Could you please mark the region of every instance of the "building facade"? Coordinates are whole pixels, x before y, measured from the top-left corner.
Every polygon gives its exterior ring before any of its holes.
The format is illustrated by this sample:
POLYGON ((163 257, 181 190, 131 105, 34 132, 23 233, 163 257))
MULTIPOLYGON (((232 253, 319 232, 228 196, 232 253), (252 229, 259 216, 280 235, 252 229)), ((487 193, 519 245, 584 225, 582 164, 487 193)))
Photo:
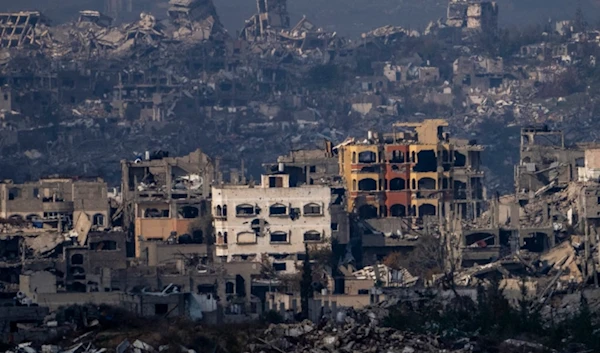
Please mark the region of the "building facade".
POLYGON ((368 138, 362 141, 349 140, 336 147, 338 151, 340 170, 348 191, 346 209, 366 219, 385 217, 418 217, 444 215, 447 203, 466 217, 474 218, 480 213, 485 194, 482 181, 483 173, 480 169, 480 153, 484 148, 473 141, 451 140, 443 130, 447 124, 444 120, 430 119, 420 123, 395 123, 395 128, 414 131, 395 132, 383 136, 370 132, 368 138), (453 206, 464 202, 465 206, 453 206))
POLYGON ((0 218, 18 220, 38 221, 50 225, 54 223, 57 227, 59 223, 66 227, 75 223, 81 215, 86 215, 94 227, 106 227, 110 225, 108 196, 106 183, 101 179, 79 179, 54 177, 41 179, 36 182, 30 182, 22 184, 15 184, 11 181, 7 181, 0 184, 0 218))
POLYGON ((122 193, 124 209, 124 222, 127 227, 133 227, 136 240, 136 257, 140 256, 140 242, 146 240, 160 240, 165 241, 174 236, 178 238, 185 235, 191 238, 191 242, 202 243, 206 239, 200 219, 209 213, 208 201, 214 176, 214 167, 211 159, 198 149, 188 155, 181 157, 170 157, 164 153, 149 153, 133 161, 122 161, 122 193))
POLYGON ((299 187, 290 187, 290 176, 286 174, 262 175, 262 182, 260 186, 244 185, 230 185, 214 186, 212 192, 212 209, 216 239, 216 256, 228 262, 253 261, 267 261, 272 264, 274 270, 283 273, 295 273, 304 256, 306 244, 312 249, 329 248, 331 243, 332 229, 330 206, 332 198, 329 186, 308 185, 299 187))

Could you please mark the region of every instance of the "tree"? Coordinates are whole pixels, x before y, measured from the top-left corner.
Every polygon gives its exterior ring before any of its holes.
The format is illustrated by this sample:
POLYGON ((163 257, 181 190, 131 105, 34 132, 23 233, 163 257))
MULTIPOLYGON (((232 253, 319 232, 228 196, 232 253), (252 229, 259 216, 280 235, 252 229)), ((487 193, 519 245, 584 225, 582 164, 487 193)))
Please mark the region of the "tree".
POLYGON ((312 287, 312 267, 310 261, 310 256, 309 252, 308 245, 305 245, 305 258, 303 263, 303 267, 301 285, 301 300, 302 318, 308 318, 309 306, 309 301, 314 297, 314 293, 312 287))

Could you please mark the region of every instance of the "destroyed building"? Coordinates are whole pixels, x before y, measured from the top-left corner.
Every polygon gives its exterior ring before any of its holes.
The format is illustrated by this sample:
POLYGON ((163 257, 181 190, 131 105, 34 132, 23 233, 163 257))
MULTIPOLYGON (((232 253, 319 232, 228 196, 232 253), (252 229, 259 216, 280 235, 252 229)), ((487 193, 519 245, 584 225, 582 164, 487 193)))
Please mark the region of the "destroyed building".
POLYGON ((412 128, 415 132, 396 132, 380 136, 372 131, 363 141, 351 139, 336 147, 339 151, 340 171, 348 191, 347 204, 348 211, 358 214, 364 219, 384 217, 412 217, 435 216, 451 212, 445 207, 450 207, 467 218, 475 218, 481 213, 484 200, 483 174, 481 170, 480 155, 483 148, 474 141, 452 141, 447 133, 443 133, 443 127, 448 126, 447 122, 440 120, 426 120, 422 123, 398 123, 393 126, 404 129, 412 128))
POLYGON ((43 26, 49 22, 39 11, 23 11, 14 13, 0 13, 0 48, 11 48, 27 46, 41 46, 40 39, 45 34, 43 26))
POLYGON ((498 7, 496 2, 476 0, 450 0, 447 9, 447 19, 446 24, 451 27, 456 27, 477 30, 487 33, 494 33, 498 27, 498 7))
POLYGON ((107 184, 101 179, 79 179, 55 177, 48 177, 35 182, 31 182, 23 184, 15 184, 10 181, 6 181, 0 184, 0 218, 22 221, 33 221, 56 228, 69 229, 68 225, 73 225, 81 218, 88 219, 94 227, 102 228, 109 227, 111 223, 107 193, 107 184))
POLYGON ((159 240, 166 241, 170 239, 188 242, 205 243, 210 235, 206 233, 202 219, 209 214, 209 201, 211 194, 211 185, 216 176, 212 160, 198 149, 185 157, 170 157, 166 151, 147 152, 133 161, 121 160, 122 178, 122 192, 124 217, 126 227, 131 230, 135 229, 136 253, 140 257, 141 242, 148 240, 159 240))
POLYGON ((216 237, 216 256, 229 262, 252 261, 261 261, 266 258, 275 271, 285 273, 296 273, 298 263, 304 260, 305 246, 319 248, 330 248, 333 234, 330 207, 332 196, 329 186, 308 185, 294 186, 290 184, 290 175, 278 172, 262 176, 261 185, 223 185, 213 186, 212 194, 214 226, 216 237))
POLYGON ((584 167, 585 161, 585 151, 577 146, 569 147, 565 145, 564 134, 559 130, 552 130, 547 127, 525 127, 521 131, 520 164, 515 167, 515 182, 516 192, 520 200, 527 200, 552 188, 561 188, 578 179, 578 167, 584 167))
POLYGON ((289 29, 290 25, 290 18, 287 9, 287 0, 257 0, 257 13, 247 20, 244 28, 241 33, 241 38, 250 41, 261 39, 265 39, 270 36, 277 36, 280 31, 289 29))

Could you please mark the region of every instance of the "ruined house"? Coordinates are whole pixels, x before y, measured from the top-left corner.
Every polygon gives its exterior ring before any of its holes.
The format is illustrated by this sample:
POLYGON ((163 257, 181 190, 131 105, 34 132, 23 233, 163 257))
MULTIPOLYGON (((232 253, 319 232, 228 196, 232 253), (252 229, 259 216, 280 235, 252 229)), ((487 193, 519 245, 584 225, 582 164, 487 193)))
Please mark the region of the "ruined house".
POLYGON ((471 29, 481 31, 485 33, 492 33, 498 30, 498 7, 496 2, 476 0, 450 0, 447 9, 447 19, 446 24, 451 27, 455 27, 471 29))
POLYGON ((165 241, 172 239, 182 242, 205 243, 210 235, 206 234, 206 229, 202 219, 207 215, 212 183, 215 177, 215 170, 211 159, 198 149, 188 155, 181 157, 169 157, 167 152, 161 151, 152 153, 148 152, 133 161, 121 160, 122 178, 122 190, 125 224, 129 229, 135 229, 136 249, 136 254, 139 258, 141 243, 146 240, 158 240, 165 241))
POLYGON ((290 175, 280 172, 262 176, 261 185, 226 185, 212 186, 214 229, 216 236, 216 256, 226 262, 265 261, 271 264, 274 271, 289 274, 297 272, 297 263, 303 261, 306 245, 316 249, 331 247, 332 225, 330 206, 332 197, 329 186, 305 185, 295 187, 290 184, 290 175))
POLYGON ((111 224, 106 183, 101 179, 80 179, 52 177, 42 179, 38 181, 21 184, 13 184, 10 180, 0 184, 0 218, 17 220, 36 221, 55 228, 64 229, 69 229, 81 218, 88 219, 91 225, 100 228, 107 227, 111 224))
POLYGON ((515 180, 516 194, 519 199, 524 201, 553 188, 565 187, 568 183, 578 180, 578 167, 584 167, 585 161, 584 150, 577 146, 569 147, 565 146, 564 135, 561 130, 552 130, 545 126, 543 127, 526 127, 521 130, 520 163, 515 168, 515 180))
POLYGON ((36 46, 40 44, 40 37, 46 34, 43 30, 39 30, 37 27, 42 27, 49 22, 39 11, 20 11, 22 12, 8 13, 0 13, 0 48, 11 48, 27 46, 36 46))

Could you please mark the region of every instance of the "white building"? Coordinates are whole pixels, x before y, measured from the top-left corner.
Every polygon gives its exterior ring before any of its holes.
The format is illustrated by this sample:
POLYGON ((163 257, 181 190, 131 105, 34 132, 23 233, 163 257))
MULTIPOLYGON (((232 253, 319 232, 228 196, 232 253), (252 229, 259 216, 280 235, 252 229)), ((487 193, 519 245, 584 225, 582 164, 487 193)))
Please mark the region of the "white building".
POLYGON ((330 212, 331 190, 326 186, 312 186, 290 187, 289 175, 285 174, 262 175, 262 184, 258 186, 238 185, 230 185, 212 186, 212 197, 214 224, 216 239, 216 255, 229 262, 242 261, 262 261, 266 255, 276 271, 287 273, 295 273, 303 258, 306 244, 311 248, 331 247, 331 216, 330 212))

